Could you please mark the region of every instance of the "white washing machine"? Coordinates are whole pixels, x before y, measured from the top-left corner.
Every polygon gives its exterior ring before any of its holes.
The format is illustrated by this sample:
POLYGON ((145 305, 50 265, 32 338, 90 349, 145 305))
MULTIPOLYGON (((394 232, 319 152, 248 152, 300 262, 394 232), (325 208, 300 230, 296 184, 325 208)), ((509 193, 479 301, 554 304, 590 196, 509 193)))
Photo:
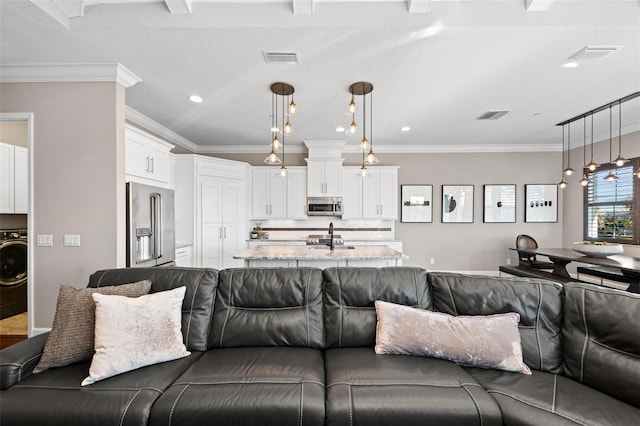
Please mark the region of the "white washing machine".
POLYGON ((12 229, 10 230, 0 230, 0 319, 12 316, 27 311, 27 229, 12 229))

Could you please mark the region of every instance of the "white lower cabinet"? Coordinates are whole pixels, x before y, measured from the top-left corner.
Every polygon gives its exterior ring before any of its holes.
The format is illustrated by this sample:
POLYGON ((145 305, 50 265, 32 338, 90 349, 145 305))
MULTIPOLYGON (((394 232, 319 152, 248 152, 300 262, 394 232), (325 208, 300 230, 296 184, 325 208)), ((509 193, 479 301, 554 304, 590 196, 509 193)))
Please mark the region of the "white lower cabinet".
POLYGON ((193 251, 191 246, 185 246, 187 247, 176 248, 175 261, 176 266, 181 267, 193 267, 193 251))

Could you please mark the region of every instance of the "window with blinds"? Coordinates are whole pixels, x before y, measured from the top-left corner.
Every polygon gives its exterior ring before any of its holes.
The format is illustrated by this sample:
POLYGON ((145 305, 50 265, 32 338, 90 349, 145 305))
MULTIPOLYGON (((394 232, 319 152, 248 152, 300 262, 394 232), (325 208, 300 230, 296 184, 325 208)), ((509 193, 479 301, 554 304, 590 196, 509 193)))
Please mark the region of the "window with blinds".
POLYGON ((605 164, 595 171, 587 174, 591 182, 584 190, 585 209, 584 214, 584 240, 617 242, 629 244, 639 244, 639 234, 636 230, 638 225, 634 219, 639 211, 637 196, 635 196, 640 179, 635 178, 633 172, 638 169, 639 159, 634 159, 621 167, 605 164), (609 181, 605 179, 611 170, 618 177, 615 181, 609 181))

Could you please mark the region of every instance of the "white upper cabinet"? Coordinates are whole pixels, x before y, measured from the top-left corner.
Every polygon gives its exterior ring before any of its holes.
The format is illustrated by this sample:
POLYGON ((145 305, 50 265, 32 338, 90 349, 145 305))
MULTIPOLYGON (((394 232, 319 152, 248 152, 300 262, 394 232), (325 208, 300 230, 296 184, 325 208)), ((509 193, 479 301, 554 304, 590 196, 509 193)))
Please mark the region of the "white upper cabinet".
POLYGON ((330 161, 320 160, 314 160, 308 159, 307 176, 307 195, 310 197, 338 197, 342 196, 342 160, 334 160, 330 161))
POLYGON ((125 169, 131 180, 149 184, 163 183, 165 186, 170 184, 171 170, 170 151, 174 146, 142 130, 127 124, 125 128, 126 150, 125 169))
POLYGON ((343 167, 343 219, 361 218, 366 219, 397 219, 397 177, 398 167, 368 167, 366 176, 362 177, 360 167, 343 167))
POLYGON ((23 147, 0 143, 0 213, 15 214, 13 213, 26 214, 28 209, 28 149, 23 147))
POLYGON ((252 214, 252 219, 306 219, 306 169, 302 167, 288 167, 286 177, 281 176, 279 168, 269 167, 253 167, 252 214))

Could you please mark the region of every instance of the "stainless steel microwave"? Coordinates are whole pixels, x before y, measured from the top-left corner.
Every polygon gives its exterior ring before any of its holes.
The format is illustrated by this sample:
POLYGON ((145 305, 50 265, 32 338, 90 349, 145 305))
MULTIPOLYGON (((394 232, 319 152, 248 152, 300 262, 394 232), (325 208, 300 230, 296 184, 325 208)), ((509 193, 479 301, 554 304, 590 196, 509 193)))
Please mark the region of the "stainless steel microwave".
POLYGON ((307 197, 307 216, 335 216, 342 217, 342 197, 307 197))

